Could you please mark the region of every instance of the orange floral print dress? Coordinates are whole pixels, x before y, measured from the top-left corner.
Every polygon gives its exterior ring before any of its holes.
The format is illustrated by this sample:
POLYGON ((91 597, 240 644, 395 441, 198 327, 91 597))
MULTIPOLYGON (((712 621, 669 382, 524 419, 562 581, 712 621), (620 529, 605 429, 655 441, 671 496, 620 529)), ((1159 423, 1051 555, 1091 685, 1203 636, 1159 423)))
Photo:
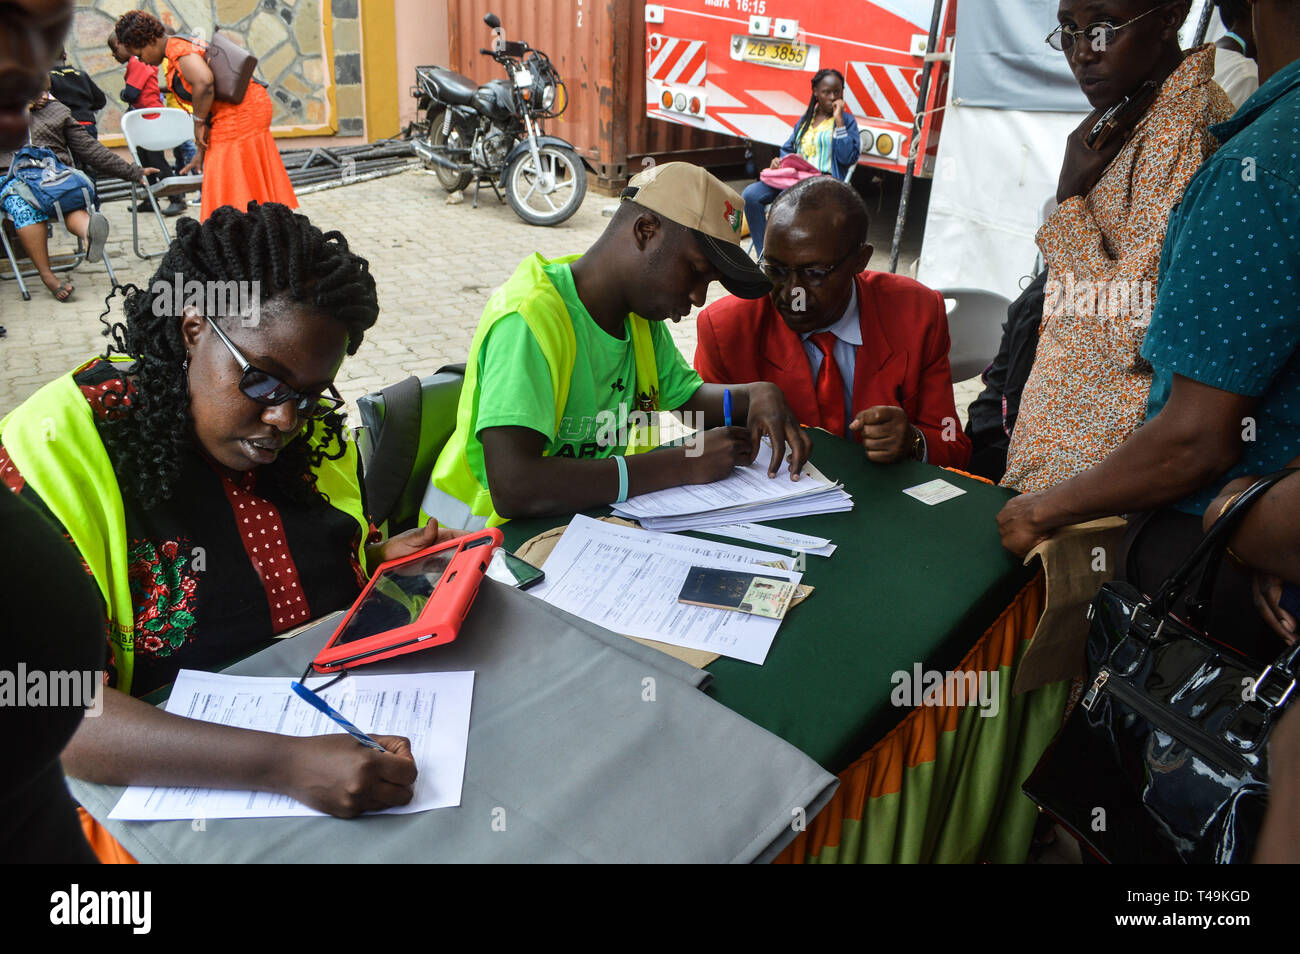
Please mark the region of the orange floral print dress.
POLYGON ((1086 197, 1070 197, 1053 212, 1036 237, 1048 267, 1048 285, 1035 362, 1025 385, 1002 484, 1024 492, 1047 489, 1102 461, 1144 421, 1152 369, 1139 354, 1154 302, 1159 261, 1169 215, 1198 167, 1219 147, 1207 127, 1229 119, 1235 108, 1213 79, 1215 50, 1208 44, 1190 52, 1166 81, 1131 137, 1086 197))

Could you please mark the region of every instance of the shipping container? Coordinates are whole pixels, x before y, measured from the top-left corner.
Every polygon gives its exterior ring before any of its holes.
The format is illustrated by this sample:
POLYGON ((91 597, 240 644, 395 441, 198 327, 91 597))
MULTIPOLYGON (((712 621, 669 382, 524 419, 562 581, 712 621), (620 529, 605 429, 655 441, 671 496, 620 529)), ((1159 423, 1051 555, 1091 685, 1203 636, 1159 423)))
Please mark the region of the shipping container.
POLYGON ((507 39, 525 42, 549 55, 567 87, 568 105, 562 116, 546 122, 546 132, 570 141, 596 174, 595 185, 605 191, 619 188, 649 160, 685 159, 705 166, 743 162, 746 146, 736 138, 648 119, 645 108, 645 41, 644 2, 637 0, 448 0, 449 67, 480 83, 504 76, 499 66, 479 51, 491 45, 491 31, 482 21, 488 11, 499 16, 507 39))

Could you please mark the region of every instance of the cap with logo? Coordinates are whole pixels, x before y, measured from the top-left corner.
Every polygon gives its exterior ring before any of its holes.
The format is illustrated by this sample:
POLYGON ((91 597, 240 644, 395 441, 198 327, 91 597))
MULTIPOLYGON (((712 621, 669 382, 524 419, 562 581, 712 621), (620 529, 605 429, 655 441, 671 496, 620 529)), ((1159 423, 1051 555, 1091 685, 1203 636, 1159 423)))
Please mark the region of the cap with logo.
POLYGON ((699 242, 701 249, 722 275, 721 284, 739 298, 756 299, 768 294, 772 286, 752 258, 740 246, 740 233, 743 214, 743 201, 740 195, 699 166, 684 162, 670 162, 653 166, 633 177, 620 195, 691 230, 699 242))

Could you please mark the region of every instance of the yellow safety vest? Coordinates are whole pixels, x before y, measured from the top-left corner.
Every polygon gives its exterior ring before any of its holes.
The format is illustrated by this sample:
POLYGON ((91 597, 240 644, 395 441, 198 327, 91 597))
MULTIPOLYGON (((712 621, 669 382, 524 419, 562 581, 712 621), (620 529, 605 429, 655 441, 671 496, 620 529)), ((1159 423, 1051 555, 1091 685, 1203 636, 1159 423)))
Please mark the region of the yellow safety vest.
MULTIPOLYGON (((577 350, 575 331, 566 304, 542 266, 569 263, 581 256, 572 255, 549 261, 536 253, 522 262, 513 275, 489 299, 471 344, 462 393, 458 405, 456 429, 437 459, 421 511, 420 523, 436 517, 442 525, 465 529, 482 529, 507 522, 494 509, 489 489, 480 484, 469 463, 466 446, 477 421, 479 400, 478 359, 483 342, 498 320, 515 313, 522 315, 548 363, 555 402, 557 432, 563 419, 577 350)), ((637 411, 658 412, 659 379, 649 321, 632 313, 629 323, 635 359, 637 411)), ((658 446, 658 428, 634 427, 626 451, 628 455, 648 451, 658 446)))
MULTIPOLYGON (((120 691, 130 692, 133 677, 135 612, 130 593, 125 515, 118 481, 94 422, 93 410, 70 372, 46 385, 0 421, 0 440, 19 472, 70 535, 100 589, 107 611, 120 691)), ((355 519, 361 529, 361 566, 369 525, 363 510, 357 472, 357 451, 353 441, 345 441, 345 455, 338 460, 324 460, 317 472, 317 488, 327 495, 331 505, 355 519)), ((129 358, 115 357, 114 362, 130 362, 129 358)))

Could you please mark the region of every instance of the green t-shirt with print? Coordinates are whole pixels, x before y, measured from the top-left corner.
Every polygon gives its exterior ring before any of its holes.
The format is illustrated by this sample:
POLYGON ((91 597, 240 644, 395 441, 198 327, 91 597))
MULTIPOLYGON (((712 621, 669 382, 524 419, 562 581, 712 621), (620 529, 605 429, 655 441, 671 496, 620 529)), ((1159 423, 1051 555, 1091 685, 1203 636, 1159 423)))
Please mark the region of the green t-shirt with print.
MULTIPOLYGON (((629 435, 624 423, 635 413, 635 354, 626 318, 623 338, 614 338, 598 326, 578 297, 569 264, 550 264, 542 267, 565 303, 575 332, 576 356, 563 416, 557 433, 555 399, 546 358, 522 316, 517 313, 502 317, 493 327, 479 350, 479 410, 466 450, 471 469, 483 486, 488 486, 479 435, 484 428, 500 426, 523 426, 538 432, 548 439, 544 455, 594 459, 624 453, 629 435)), ((679 407, 691 398, 703 381, 682 356, 663 322, 651 321, 650 326, 659 380, 659 406, 668 411, 679 407)))

